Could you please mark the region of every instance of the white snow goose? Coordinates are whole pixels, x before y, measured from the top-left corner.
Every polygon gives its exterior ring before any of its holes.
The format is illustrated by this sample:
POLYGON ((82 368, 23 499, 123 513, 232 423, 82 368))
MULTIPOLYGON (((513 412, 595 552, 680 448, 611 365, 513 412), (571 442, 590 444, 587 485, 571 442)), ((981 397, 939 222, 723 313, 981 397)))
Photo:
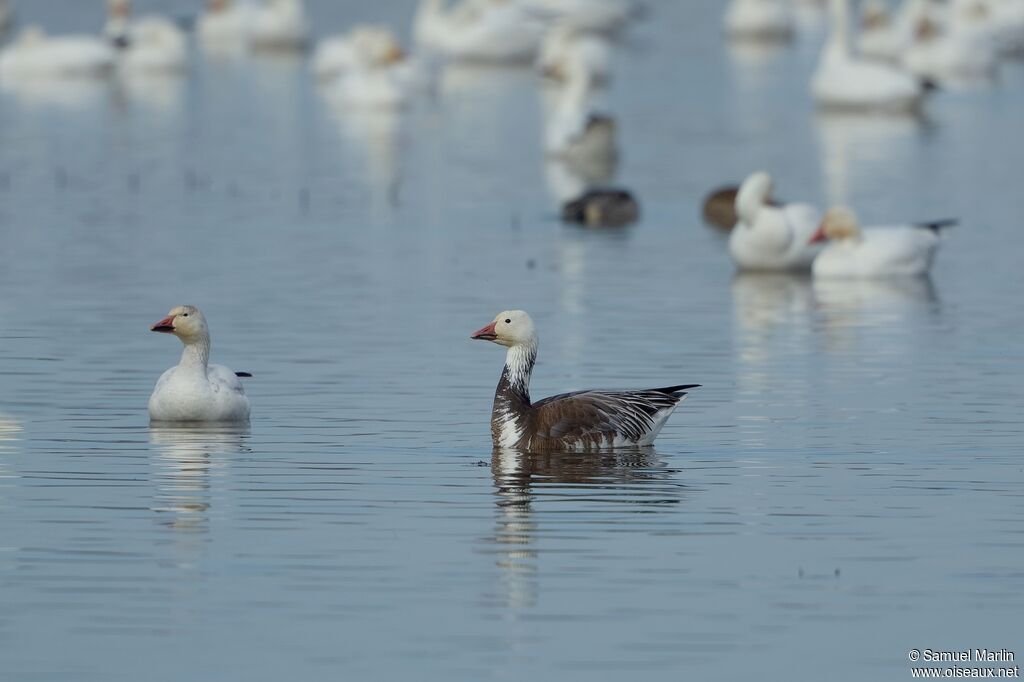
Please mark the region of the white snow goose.
POLYGON ((942 220, 924 223, 870 228, 860 228, 855 212, 840 205, 827 211, 819 228, 811 238, 812 243, 828 241, 829 245, 815 259, 812 270, 815 277, 854 278, 906 277, 923 276, 928 273, 941 240, 940 233, 942 228, 956 224, 957 220, 942 220))
POLYGON ((730 38, 741 40, 766 41, 786 41, 791 39, 794 33, 793 17, 788 3, 781 0, 733 0, 728 6, 725 17, 725 29, 730 38))
POLYGON ((526 312, 516 310, 502 312, 490 323, 471 335, 472 339, 490 341, 508 348, 505 365, 495 393, 491 422, 492 439, 495 447, 507 447, 536 452, 593 450, 650 445, 677 405, 697 383, 645 390, 588 390, 558 395, 533 403, 529 394, 529 383, 538 348, 538 340, 532 320, 526 312))
POLYGON ((55 78, 93 78, 106 77, 112 72, 116 53, 105 41, 91 35, 74 35, 48 36, 39 26, 29 26, 13 41, 0 51, 0 77, 16 79, 55 78))
POLYGON ((848 0, 829 0, 831 31, 811 81, 811 92, 818 106, 825 109, 904 113, 917 110, 927 89, 925 82, 907 72, 888 64, 866 60, 855 54, 851 47, 848 0))
POLYGON ((820 249, 820 245, 811 243, 810 238, 820 225, 820 212, 815 207, 800 203, 789 203, 781 206, 772 201, 772 180, 768 173, 761 171, 753 174, 744 181, 736 195, 735 207, 738 220, 730 233, 729 252, 738 268, 742 270, 767 271, 808 270, 820 249))
POLYGON ((186 305, 176 307, 151 327, 151 331, 175 334, 185 347, 178 365, 165 371, 157 383, 147 405, 152 422, 236 422, 249 420, 250 407, 239 377, 252 376, 247 373, 236 373, 223 366, 209 363, 210 338, 205 318, 198 308, 186 305))

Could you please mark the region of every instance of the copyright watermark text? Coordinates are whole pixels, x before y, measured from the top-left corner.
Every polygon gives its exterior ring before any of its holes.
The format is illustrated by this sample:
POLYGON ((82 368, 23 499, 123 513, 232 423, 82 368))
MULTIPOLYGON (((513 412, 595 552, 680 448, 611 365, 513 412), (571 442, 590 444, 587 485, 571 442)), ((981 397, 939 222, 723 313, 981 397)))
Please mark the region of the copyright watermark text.
POLYGON ((911 663, 932 664, 921 667, 911 667, 911 677, 919 678, 1020 678, 1019 665, 997 665, 1001 663, 1014 663, 1015 653, 1006 649, 974 649, 954 650, 916 649, 908 650, 907 657, 911 663))

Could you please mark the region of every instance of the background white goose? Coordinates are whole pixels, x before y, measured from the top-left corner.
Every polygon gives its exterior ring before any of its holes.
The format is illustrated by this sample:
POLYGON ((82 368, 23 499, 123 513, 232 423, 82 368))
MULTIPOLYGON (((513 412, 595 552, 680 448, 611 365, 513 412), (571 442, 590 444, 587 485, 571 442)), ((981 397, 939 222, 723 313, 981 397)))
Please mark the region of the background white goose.
POLYGON ((263 4, 252 11, 249 40, 252 47, 256 49, 275 50, 302 50, 308 45, 310 29, 303 0, 264 0, 263 4))
POLYGON ((813 265, 813 274, 817 277, 867 278, 893 276, 922 276, 928 273, 941 240, 940 229, 955 224, 956 220, 945 220, 919 224, 864 228, 860 227, 855 213, 847 207, 832 207, 825 215, 820 226, 811 239, 813 243, 828 241, 829 245, 816 258, 813 265))
POLYGON ((334 78, 351 69, 361 67, 367 64, 381 63, 387 60, 402 56, 402 49, 398 39, 388 26, 373 24, 356 25, 347 33, 326 38, 318 43, 311 62, 313 72, 321 81, 334 78))
POLYGON ((546 26, 541 19, 516 0, 464 0, 462 4, 449 9, 445 7, 443 0, 422 0, 414 21, 414 38, 419 46, 453 60, 493 63, 521 63, 535 60, 546 26))
POLYGON ((184 32, 172 21, 161 16, 149 15, 137 19, 133 18, 133 0, 107 0, 108 14, 104 34, 110 43, 118 49, 117 64, 121 70, 133 73, 170 73, 183 71, 187 64, 187 41, 184 32))
POLYGON ((248 4, 235 2, 234 0, 207 0, 204 10, 197 19, 196 34, 204 49, 216 52, 236 52, 247 47, 253 19, 253 7, 248 4))
POLYGON ((567 74, 574 68, 581 68, 589 74, 592 84, 604 84, 610 79, 611 69, 612 47, 607 38, 592 32, 584 31, 567 24, 559 24, 548 32, 541 47, 536 66, 544 77, 563 82, 567 79, 567 74))
POLYGON ((896 113, 912 111, 918 107, 925 92, 925 86, 918 78, 896 67, 863 59, 856 55, 851 48, 850 19, 847 0, 829 0, 830 22, 830 34, 811 82, 811 92, 818 105, 823 108, 849 110, 879 111, 896 113))
POLYGON ((245 421, 249 419, 250 407, 239 378, 248 374, 237 374, 224 366, 209 363, 210 337, 205 317, 195 306, 178 306, 151 327, 151 331, 175 334, 185 347, 179 364, 165 371, 158 381, 149 400, 148 408, 151 421, 245 421))
POLYGON ((94 36, 81 35, 47 36, 39 26, 30 26, 23 30, 15 40, 0 51, 0 77, 7 78, 30 77, 75 77, 94 78, 109 75, 113 69, 115 58, 114 49, 104 41, 94 36))
POLYGON ((529 394, 529 384, 538 349, 538 339, 532 319, 523 310, 501 312, 492 322, 470 335, 473 339, 490 341, 508 348, 505 365, 496 390, 492 410, 491 426, 493 446, 520 449, 531 452, 589 450, 650 445, 687 391, 699 385, 691 384, 644 390, 626 391, 587 390, 555 396, 533 403, 529 394))
POLYGON ((566 64, 567 72, 565 85, 558 93, 545 123, 545 150, 551 156, 584 166, 606 166, 614 164, 618 154, 616 140, 616 123, 611 117, 597 112, 592 102, 593 80, 585 65, 570 59, 566 64))
POLYGON ((750 175, 739 188, 735 204, 738 221, 730 233, 729 253, 740 270, 768 271, 777 270, 807 270, 821 248, 809 241, 820 223, 820 211, 807 204, 792 203, 781 206, 774 204, 771 199, 773 184, 769 173, 761 171, 750 175))
POLYGON ((991 12, 987 0, 955 0, 949 10, 948 17, 941 29, 922 35, 910 45, 902 55, 902 65, 911 73, 920 78, 928 79, 944 84, 961 84, 990 79, 995 76, 998 63, 997 42, 991 19, 991 12))
POLYGON ((783 0, 732 0, 727 8, 725 16, 725 28, 727 35, 731 38, 743 40, 782 41, 791 39, 794 32, 794 19, 789 5, 783 0))

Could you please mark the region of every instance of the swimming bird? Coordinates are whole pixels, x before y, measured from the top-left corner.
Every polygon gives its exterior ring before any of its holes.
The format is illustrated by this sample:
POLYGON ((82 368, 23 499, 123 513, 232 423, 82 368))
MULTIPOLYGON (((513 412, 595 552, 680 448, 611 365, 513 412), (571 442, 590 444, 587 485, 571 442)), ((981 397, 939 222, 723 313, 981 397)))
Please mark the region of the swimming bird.
POLYGON ((926 91, 926 82, 893 65, 862 59, 852 51, 847 0, 829 0, 830 22, 830 33, 811 81, 811 92, 819 107, 831 109, 886 112, 890 113, 909 112, 918 108, 926 91))
POLYGON ((813 206, 801 203, 775 204, 771 198, 773 183, 769 173, 761 171, 753 174, 744 181, 737 192, 735 205, 738 221, 730 233, 729 251, 736 265, 742 270, 776 271, 781 270, 808 270, 821 245, 811 243, 810 238, 819 227, 821 213, 813 206))
POLYGON ((775 41, 785 41, 791 39, 794 33, 792 11, 785 0, 733 0, 727 8, 725 16, 725 28, 727 35, 731 38, 742 40, 775 41))
POLYGON ((812 236, 810 242, 815 243, 828 241, 829 245, 815 259, 812 270, 815 277, 858 278, 869 278, 893 276, 922 276, 928 273, 941 240, 940 233, 942 228, 956 224, 957 220, 944 220, 896 226, 861 228, 855 213, 846 206, 836 206, 827 211, 818 230, 812 236))
POLYGON ((419 46, 453 60, 499 64, 529 62, 535 58, 544 35, 545 23, 517 0, 465 0, 453 8, 446 8, 443 0, 421 0, 414 20, 413 35, 419 46))
POLYGON ((584 166, 605 166, 614 165, 618 156, 616 137, 616 122, 612 117, 596 111, 591 101, 593 82, 593 76, 584 65, 574 60, 569 60, 567 64, 566 83, 557 95, 554 105, 545 122, 545 150, 551 156, 584 166))
POLYGON ((249 39, 251 47, 257 50, 270 50, 293 51, 305 49, 308 43, 310 30, 303 0, 264 0, 263 4, 252 10, 251 21, 249 28, 249 39))
POLYGON ((114 49, 97 37, 86 35, 75 35, 49 36, 39 26, 29 26, 22 31, 17 38, 0 51, 0 76, 7 78, 30 78, 43 77, 94 78, 108 76, 113 69, 115 57, 114 49))
POLYGON ((599 34, 582 30, 568 24, 558 24, 550 30, 542 43, 536 66, 541 75, 552 80, 563 82, 567 80, 569 71, 575 67, 587 71, 593 84, 605 84, 611 78, 611 46, 608 39, 599 34))
POLYGON ((151 421, 245 421, 249 419, 250 405, 238 377, 251 376, 247 373, 236 373, 221 365, 209 364, 210 338, 205 318, 198 308, 186 305, 173 308, 166 317, 151 326, 151 331, 175 334, 185 347, 178 365, 165 371, 158 381, 149 400, 148 408, 151 421))
POLYGON ((197 19, 196 31, 199 41, 205 49, 217 52, 225 51, 230 52, 241 51, 247 48, 253 19, 254 7, 248 4, 236 3, 232 0, 207 0, 204 10, 197 19))
POLYGON ((533 403, 529 393, 529 383, 538 348, 538 339, 533 322, 525 311, 514 310, 500 313, 492 322, 472 334, 471 339, 490 341, 508 348, 505 365, 495 393, 491 423, 492 438, 495 446, 537 451, 598 450, 608 448, 650 445, 677 405, 697 383, 645 390, 589 390, 558 395, 533 403))
POLYGON ((579 197, 564 204, 562 211, 562 221, 578 223, 592 227, 619 227, 636 222, 639 216, 639 205, 635 198, 628 190, 614 188, 590 189, 579 197))
POLYGON ((402 47, 394 33, 387 25, 361 24, 354 27, 346 33, 325 38, 318 43, 311 62, 313 71, 319 80, 327 80, 335 78, 350 70, 368 65, 377 65, 390 61, 403 55, 402 47))
POLYGON ((996 74, 998 62, 996 33, 991 20, 992 13, 986 0, 964 0, 952 3, 942 29, 923 33, 902 53, 901 65, 917 77, 940 83, 957 85, 993 79, 996 74))

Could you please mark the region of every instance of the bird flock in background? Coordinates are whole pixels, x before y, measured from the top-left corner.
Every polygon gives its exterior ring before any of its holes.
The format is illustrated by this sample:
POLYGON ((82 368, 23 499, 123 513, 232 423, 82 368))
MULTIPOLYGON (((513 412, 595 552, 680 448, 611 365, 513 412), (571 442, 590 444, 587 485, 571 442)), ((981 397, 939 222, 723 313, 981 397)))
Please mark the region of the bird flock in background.
MULTIPOLYGON (((342 108, 382 116, 400 112, 433 93, 440 70, 447 64, 501 65, 534 64, 543 84, 545 156, 568 171, 560 196, 563 220, 596 227, 616 227, 636 222, 641 210, 630 191, 610 185, 619 156, 616 119, 599 106, 602 91, 612 81, 614 56, 620 35, 648 9, 632 0, 422 0, 411 20, 413 49, 406 48, 389 25, 360 24, 312 44, 310 22, 302 0, 209 0, 199 16, 186 19, 134 15, 131 0, 106 0, 107 19, 102 34, 49 36, 38 26, 26 26, 0 49, 0 87, 53 79, 105 79, 186 74, 190 67, 190 31, 203 51, 212 54, 244 54, 251 51, 311 52, 308 65, 320 88, 342 108)), ((850 0, 730 0, 721 22, 726 39, 738 43, 785 44, 799 36, 800 18, 808 13, 828 19, 828 35, 807 89, 809 98, 819 109, 864 115, 910 115, 920 112, 934 89, 960 87, 996 79, 1001 60, 1024 54, 1024 0, 901 0, 893 6, 883 0, 867 0, 852 7, 850 0)), ((728 251, 739 270, 812 272, 815 277, 868 278, 927 275, 949 220, 864 228, 851 208, 837 205, 823 212, 810 204, 777 202, 770 174, 757 170, 739 185, 713 192, 704 203, 704 214, 709 223, 729 231, 728 251)), ((472 336, 510 348, 492 412, 494 444, 564 448, 649 443, 692 384, 635 392, 581 392, 530 404, 527 384, 536 354, 536 334, 528 314, 509 310, 472 336)), ((152 328, 174 334, 186 345, 181 363, 161 377, 149 405, 153 420, 248 420, 249 405, 236 374, 208 362, 209 336, 201 311, 182 305, 152 328)), ((15 19, 7 0, 0 0, 0 32, 10 33, 15 19)))

